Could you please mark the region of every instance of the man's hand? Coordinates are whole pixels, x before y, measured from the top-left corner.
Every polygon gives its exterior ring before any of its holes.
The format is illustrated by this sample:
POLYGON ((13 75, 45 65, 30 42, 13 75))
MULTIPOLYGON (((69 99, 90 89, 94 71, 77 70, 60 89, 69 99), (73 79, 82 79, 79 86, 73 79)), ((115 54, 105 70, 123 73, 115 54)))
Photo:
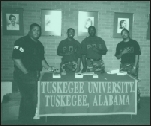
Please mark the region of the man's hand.
POLYGON ((93 51, 97 52, 98 54, 99 51, 100 50, 95 47, 92 47, 93 51))
POLYGON ((130 48, 126 48, 122 51, 122 55, 130 52, 130 48))
POLYGON ((51 66, 49 66, 47 70, 51 72, 54 71, 55 67, 51 66))
POLYGON ((80 70, 80 66, 79 68, 78 66, 75 72, 76 73, 80 72, 81 68, 80 70))
POLYGON ((21 60, 19 59, 13 59, 15 65, 25 74, 29 73, 28 72, 24 65, 23 65, 21 60))
POLYGON ((23 72, 25 75, 29 73, 26 71, 23 72))
POLYGON ((125 48, 122 52, 122 50, 120 50, 120 54, 115 56, 118 58, 116 59, 119 59, 125 54, 130 52, 130 49, 129 48, 125 48))
POLYGON ((81 72, 83 73, 87 71, 86 68, 83 68, 81 72))
POLYGON ((131 73, 135 75, 136 73, 136 67, 133 67, 131 72, 133 72, 131 73))

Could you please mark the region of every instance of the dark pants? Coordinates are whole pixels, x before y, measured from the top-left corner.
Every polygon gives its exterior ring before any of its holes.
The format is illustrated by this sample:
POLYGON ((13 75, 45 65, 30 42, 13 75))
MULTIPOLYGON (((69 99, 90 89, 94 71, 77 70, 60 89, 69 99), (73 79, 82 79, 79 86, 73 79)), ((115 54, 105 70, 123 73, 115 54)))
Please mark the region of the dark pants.
POLYGON ((39 74, 36 72, 30 72, 27 74, 23 74, 23 73, 18 71, 14 71, 14 78, 17 83, 19 91, 20 91, 21 95, 21 99, 19 111, 19 115, 18 117, 19 121, 24 122, 28 122, 32 121, 33 117, 34 117, 36 112, 37 98, 37 85, 39 74))

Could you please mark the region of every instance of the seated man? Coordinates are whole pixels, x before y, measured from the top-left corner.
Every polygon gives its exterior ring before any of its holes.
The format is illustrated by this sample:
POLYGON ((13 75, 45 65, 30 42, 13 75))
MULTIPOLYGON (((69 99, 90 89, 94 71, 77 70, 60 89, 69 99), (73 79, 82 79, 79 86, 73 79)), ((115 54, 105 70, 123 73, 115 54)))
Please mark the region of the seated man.
POLYGON ((77 40, 74 39, 75 34, 75 30, 71 28, 70 27, 67 31, 67 37, 66 39, 61 41, 59 44, 58 48, 57 49, 57 55, 62 56, 63 56, 62 61, 60 65, 60 71, 62 74, 66 74, 66 72, 79 72, 80 70, 81 63, 80 44, 77 40))
POLYGON ((104 63, 102 59, 102 55, 106 55, 107 50, 108 51, 106 47, 105 42, 101 37, 97 37, 96 34, 96 30, 94 26, 90 26, 88 29, 89 37, 86 37, 81 43, 81 50, 82 58, 83 68, 82 72, 99 72, 104 73, 105 71, 105 67, 104 63))
MULTIPOLYGON (((116 59, 121 59, 120 70, 121 71, 125 71, 132 76, 137 79, 138 79, 138 67, 139 55, 141 55, 141 52, 140 47, 137 41, 131 39, 129 35, 129 31, 127 29, 123 29, 121 32, 122 38, 123 36, 123 41, 121 41, 121 42, 117 44, 115 56, 118 58, 116 59)), ((140 92, 138 88, 138 103, 141 103, 140 102, 140 92)), ((141 104, 139 104, 137 104, 139 105, 141 104)), ((137 106, 139 107, 141 106, 137 106)))

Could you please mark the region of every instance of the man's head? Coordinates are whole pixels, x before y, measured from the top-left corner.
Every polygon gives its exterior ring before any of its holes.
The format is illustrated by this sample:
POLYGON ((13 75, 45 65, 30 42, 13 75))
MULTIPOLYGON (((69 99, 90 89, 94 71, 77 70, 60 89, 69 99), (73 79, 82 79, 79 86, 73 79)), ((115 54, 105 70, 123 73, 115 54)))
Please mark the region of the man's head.
POLYGON ((16 25, 15 24, 16 17, 15 16, 11 14, 10 16, 9 14, 9 20, 11 21, 12 25, 16 25))
POLYGON ((129 38, 129 31, 127 29, 123 29, 121 32, 121 35, 123 39, 125 39, 129 38))
POLYGON ((29 33, 30 37, 32 37, 34 39, 39 39, 39 38, 41 35, 41 29, 40 25, 36 24, 38 23, 34 23, 30 25, 30 29, 29 33))
POLYGON ((88 29, 88 32, 91 37, 95 36, 96 34, 96 28, 94 26, 90 26, 88 29))
POLYGON ((73 28, 69 28, 67 31, 67 34, 68 38, 73 38, 75 35, 75 30, 73 28))
POLYGON ((121 20, 120 23, 120 29, 126 28, 126 20, 121 20))

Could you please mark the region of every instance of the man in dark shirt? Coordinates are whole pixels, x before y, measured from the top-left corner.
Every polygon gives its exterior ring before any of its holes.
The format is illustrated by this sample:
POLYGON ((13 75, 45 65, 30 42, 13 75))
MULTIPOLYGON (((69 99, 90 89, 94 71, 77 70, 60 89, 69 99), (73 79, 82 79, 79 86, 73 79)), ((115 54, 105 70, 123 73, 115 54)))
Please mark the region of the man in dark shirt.
POLYGON ((59 44, 58 48, 57 49, 57 55, 62 56, 63 56, 62 59, 62 61, 60 65, 60 71, 62 74, 66 74, 66 72, 78 72, 80 71, 81 61, 81 54, 80 43, 76 40, 74 38, 75 34, 75 30, 71 28, 70 27, 67 31, 67 37, 66 39, 61 41, 59 44))
POLYGON ((38 40, 41 34, 41 28, 38 24, 34 23, 30 25, 30 30, 28 35, 20 38, 17 40, 15 42, 13 51, 12 56, 14 63, 14 68, 15 66, 14 73, 14 80, 17 82, 19 90, 21 94, 21 99, 19 112, 19 116, 18 118, 21 123, 31 123, 32 120, 33 122, 33 117, 34 117, 36 112, 37 96, 37 82, 40 75, 40 71, 42 70, 42 66, 43 66, 47 69, 51 70, 54 68, 50 66, 49 66, 46 61, 44 57, 44 47, 40 41, 38 40))
POLYGON ((101 37, 97 37, 96 34, 96 30, 94 26, 90 26, 88 29, 89 37, 86 37, 81 43, 81 49, 83 68, 82 72, 87 72, 85 71, 92 72, 99 72, 104 73, 105 71, 105 67, 104 63, 102 59, 102 55, 106 55, 107 51, 108 51, 106 47, 105 42, 101 37))
MULTIPOLYGON (((137 41, 136 40, 132 40, 129 35, 129 31, 127 29, 123 29, 121 32, 121 33, 123 40, 122 42, 121 40, 121 42, 117 44, 115 56, 118 58, 116 59, 121 59, 120 70, 121 71, 125 71, 132 76, 137 79, 138 79, 138 69, 139 55, 141 55, 141 52, 140 47, 137 41)), ((138 88, 138 104, 140 101, 140 92, 138 88)))

